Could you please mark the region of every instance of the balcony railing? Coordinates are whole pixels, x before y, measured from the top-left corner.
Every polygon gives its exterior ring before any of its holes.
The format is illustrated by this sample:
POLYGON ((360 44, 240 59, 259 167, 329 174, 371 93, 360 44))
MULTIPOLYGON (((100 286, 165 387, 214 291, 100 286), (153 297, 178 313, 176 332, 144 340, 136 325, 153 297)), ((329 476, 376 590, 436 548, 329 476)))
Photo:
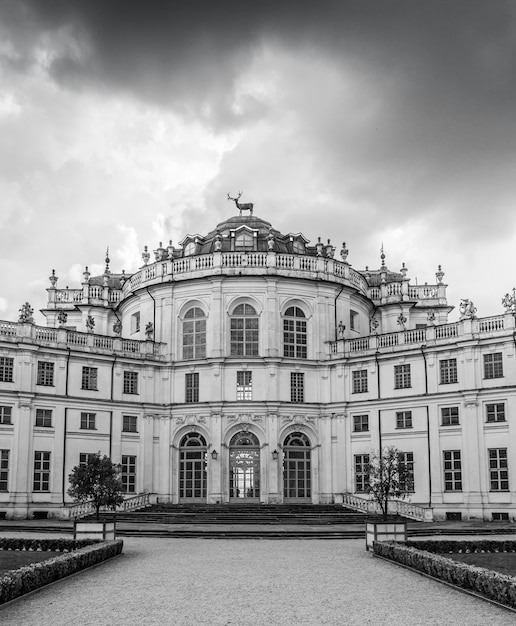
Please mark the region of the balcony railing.
MULTIPOLYGON (((420 521, 433 521, 433 513, 431 508, 413 504, 404 500, 396 499, 391 499, 388 504, 388 510, 390 515, 397 515, 420 521)), ((379 504, 373 500, 364 496, 359 496, 355 494, 343 493, 343 506, 359 511, 371 514, 381 514, 381 510, 379 504)))
MULTIPOLYGON (((93 501, 89 501, 65 506, 63 512, 63 517, 74 520, 89 516, 95 513, 95 507, 93 501)), ((150 506, 150 493, 143 493, 125 498, 123 502, 116 507, 116 512, 126 512, 141 509, 150 506)), ((101 513, 109 512, 113 512, 113 509, 103 508, 99 509, 101 513)))
POLYGON ((389 349, 395 349, 405 346, 422 346, 476 335, 495 334, 515 329, 515 320, 513 314, 505 314, 499 316, 461 321, 449 324, 434 326, 430 326, 420 329, 406 330, 384 334, 377 334, 354 339, 347 339, 330 342, 330 355, 347 356, 363 353, 389 349))
POLYGON ((63 346, 69 347, 75 350, 112 352, 118 352, 154 358, 158 358, 162 356, 164 344, 148 341, 141 341, 69 330, 65 328, 57 328, 43 327, 30 324, 0 321, 0 340, 48 345, 63 346))

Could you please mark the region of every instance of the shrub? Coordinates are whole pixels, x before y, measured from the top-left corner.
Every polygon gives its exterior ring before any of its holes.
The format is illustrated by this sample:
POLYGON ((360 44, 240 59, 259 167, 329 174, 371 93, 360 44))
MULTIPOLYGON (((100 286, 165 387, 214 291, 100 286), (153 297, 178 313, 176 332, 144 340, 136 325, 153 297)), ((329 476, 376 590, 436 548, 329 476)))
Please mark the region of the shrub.
POLYGON ((36 546, 35 549, 56 551, 56 546, 61 546, 61 551, 71 550, 67 553, 44 561, 19 568, 6 573, 0 579, 0 605, 46 585, 122 553, 123 544, 121 540, 102 542, 95 540, 45 539, 44 540, 16 539, 9 538, 8 540, 1 540, 1 543, 11 540, 7 545, 20 547, 9 547, 5 549, 23 549, 23 546, 36 546))
MULTIPOLYGON (((471 590, 497 602, 516 608, 516 578, 479 567, 454 561, 446 557, 435 553, 440 544, 442 550, 443 544, 450 548, 447 552, 458 552, 463 542, 444 541, 428 542, 419 541, 404 545, 393 542, 374 542, 373 546, 374 554, 412 568, 465 589, 471 590), (422 545, 431 547, 432 552, 420 549, 422 545)), ((516 542, 501 542, 487 541, 485 542, 464 542, 476 547, 480 544, 492 544, 497 543, 499 548, 501 543, 516 544, 516 542)))

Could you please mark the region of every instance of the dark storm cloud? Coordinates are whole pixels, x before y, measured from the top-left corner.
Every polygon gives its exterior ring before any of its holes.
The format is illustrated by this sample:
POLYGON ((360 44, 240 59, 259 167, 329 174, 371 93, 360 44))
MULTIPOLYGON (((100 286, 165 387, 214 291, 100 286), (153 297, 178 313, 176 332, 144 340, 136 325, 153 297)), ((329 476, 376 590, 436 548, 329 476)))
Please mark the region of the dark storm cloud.
POLYGON ((13 0, 3 3, 2 13, 26 58, 30 57, 31 47, 42 34, 57 35, 67 28, 80 47, 62 47, 52 62, 51 72, 63 84, 78 88, 89 84, 128 92, 139 98, 169 106, 203 111, 217 123, 236 122, 230 110, 235 79, 250 60, 254 51, 265 41, 273 39, 293 48, 313 46, 323 50, 330 62, 351 61, 367 75, 391 83, 391 89, 406 89, 416 108, 427 107, 430 118, 435 115, 445 122, 456 106, 467 107, 467 115, 480 117, 488 105, 496 104, 496 110, 504 114, 515 104, 515 2, 399 0, 379 2, 328 0, 319 3, 288 0, 261 2, 225 1, 217 2, 174 2, 158 0, 143 3, 124 0, 13 0))

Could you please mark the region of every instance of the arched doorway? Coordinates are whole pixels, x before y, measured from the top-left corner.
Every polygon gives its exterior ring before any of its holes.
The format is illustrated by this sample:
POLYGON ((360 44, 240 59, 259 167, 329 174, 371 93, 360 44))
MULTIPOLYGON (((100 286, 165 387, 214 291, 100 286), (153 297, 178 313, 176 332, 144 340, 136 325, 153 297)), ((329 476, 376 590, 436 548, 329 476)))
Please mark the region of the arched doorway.
POLYGON ((207 475, 206 468, 207 446, 206 441, 203 436, 198 433, 192 432, 187 434, 181 439, 180 446, 179 475, 179 502, 206 502, 206 493, 207 475))
POLYGON ((311 444, 309 438, 304 433, 298 432, 293 432, 286 437, 283 444, 284 459, 283 466, 284 492, 284 502, 311 502, 311 444))
POLYGON ((259 501, 260 493, 260 451, 259 440, 254 434, 247 432, 240 432, 233 436, 230 442, 229 452, 230 470, 230 500, 241 502, 245 501, 250 502, 255 501, 259 501))

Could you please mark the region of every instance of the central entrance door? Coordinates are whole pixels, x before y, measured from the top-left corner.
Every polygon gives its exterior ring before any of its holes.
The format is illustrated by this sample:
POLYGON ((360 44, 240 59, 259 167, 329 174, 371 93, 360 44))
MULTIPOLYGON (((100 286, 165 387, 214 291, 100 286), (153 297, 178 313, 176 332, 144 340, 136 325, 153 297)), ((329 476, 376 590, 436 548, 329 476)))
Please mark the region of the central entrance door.
POLYGON ((206 464, 207 449, 206 442, 203 436, 197 433, 188 433, 182 439, 180 445, 179 478, 179 502, 206 502, 206 485, 207 481, 206 464))
POLYGON ((259 442, 256 436, 251 433, 239 432, 231 439, 229 450, 230 472, 230 500, 236 502, 248 502, 259 501, 260 493, 260 451, 259 442))

